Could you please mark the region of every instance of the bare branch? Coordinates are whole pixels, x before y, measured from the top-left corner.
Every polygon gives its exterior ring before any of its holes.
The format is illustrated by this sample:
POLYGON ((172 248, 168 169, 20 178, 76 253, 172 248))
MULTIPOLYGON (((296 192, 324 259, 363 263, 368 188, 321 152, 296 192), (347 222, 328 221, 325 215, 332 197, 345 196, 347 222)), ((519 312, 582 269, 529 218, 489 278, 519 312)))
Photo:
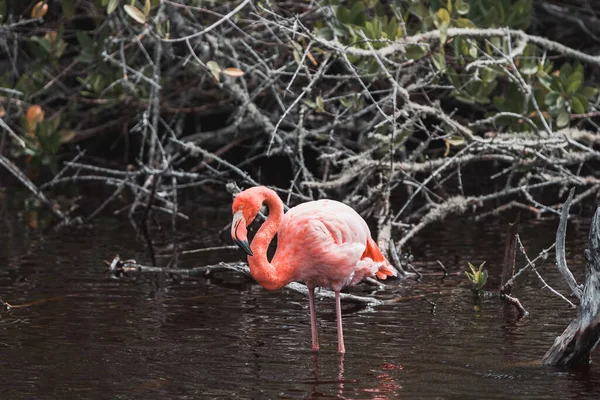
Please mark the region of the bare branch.
POLYGON ((581 300, 582 290, 577 284, 571 272, 568 268, 566 261, 565 250, 565 245, 567 222, 571 203, 576 188, 572 188, 567 199, 564 204, 562 210, 558 230, 557 228, 556 243, 556 263, 559 270, 574 295, 581 300))

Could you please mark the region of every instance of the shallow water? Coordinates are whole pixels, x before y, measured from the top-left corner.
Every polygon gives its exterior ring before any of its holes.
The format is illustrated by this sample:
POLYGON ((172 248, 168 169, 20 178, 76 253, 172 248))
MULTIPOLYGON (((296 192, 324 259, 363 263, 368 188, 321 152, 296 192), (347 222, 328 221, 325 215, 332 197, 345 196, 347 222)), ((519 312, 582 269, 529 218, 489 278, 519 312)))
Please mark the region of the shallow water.
MULTIPOLYGON (((343 358, 338 355, 333 300, 319 299, 317 307, 322 350, 317 354, 310 351, 310 330, 307 299, 288 291, 269 292, 235 273, 220 273, 205 279, 173 279, 167 276, 146 275, 131 279, 114 279, 106 275, 103 260, 117 255, 147 260, 141 242, 136 241, 129 224, 109 218, 95 220, 93 228, 68 230, 43 235, 27 230, 22 215, 4 211, 0 232, 0 298, 17 307, 0 314, 0 399, 61 398, 103 399, 228 398, 257 399, 284 398, 413 399, 598 398, 600 374, 597 364, 571 371, 541 366, 539 360, 576 313, 563 301, 550 293, 531 272, 520 278, 514 291, 531 315, 520 320, 515 310, 491 297, 475 308, 465 276, 466 261, 478 264, 486 259, 491 276, 488 285, 491 290, 498 285, 507 221, 471 223, 464 220, 436 226, 412 244, 417 267, 425 274, 422 281, 392 281, 383 290, 360 286, 354 293, 398 300, 388 305, 371 308, 345 304, 344 323, 347 353, 343 358), (441 260, 452 274, 444 279, 435 260, 441 260)), ((219 212, 208 210, 195 213, 178 239, 188 248, 220 245, 216 232, 229 218, 227 210, 219 212)), ((574 218, 568 229, 568 257, 577 277, 581 277, 589 218, 574 218)), ((522 225, 521 234, 531 257, 552 243, 557 221, 533 221, 522 225)), ((184 258, 181 263, 187 267, 243 258, 241 253, 228 250, 184 258)), ((538 269, 552 286, 567 293, 551 259, 538 264, 538 269)), ((168 231, 156 236, 169 239, 168 231)), ((525 265, 521 256, 517 265, 525 265)))

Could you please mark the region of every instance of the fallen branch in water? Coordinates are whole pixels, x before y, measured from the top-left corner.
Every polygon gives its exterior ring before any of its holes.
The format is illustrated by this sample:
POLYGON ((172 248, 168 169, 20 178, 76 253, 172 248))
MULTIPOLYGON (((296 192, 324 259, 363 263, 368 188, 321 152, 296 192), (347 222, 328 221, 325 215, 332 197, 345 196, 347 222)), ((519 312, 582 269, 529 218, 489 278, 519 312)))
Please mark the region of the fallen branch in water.
POLYGON ((529 313, 524 307, 521 303, 516 297, 506 294, 502 294, 501 296, 503 300, 507 302, 515 307, 519 313, 519 317, 525 317, 529 315, 529 313))
MULTIPOLYGON (((205 277, 215 272, 224 271, 233 271, 251 277, 249 268, 244 262, 230 263, 222 262, 215 264, 187 269, 158 267, 154 266, 146 266, 139 264, 134 260, 121 260, 117 254, 109 264, 107 273, 117 277, 124 275, 148 273, 163 273, 174 274, 190 278, 199 277, 205 277)), ((380 305, 385 303, 384 301, 373 297, 359 296, 345 293, 341 293, 341 299, 348 302, 359 304, 380 305)), ((293 282, 285 286, 285 289, 308 296, 308 290, 305 284, 293 282)), ((335 295, 333 291, 321 288, 317 293, 317 297, 334 299, 335 295)))

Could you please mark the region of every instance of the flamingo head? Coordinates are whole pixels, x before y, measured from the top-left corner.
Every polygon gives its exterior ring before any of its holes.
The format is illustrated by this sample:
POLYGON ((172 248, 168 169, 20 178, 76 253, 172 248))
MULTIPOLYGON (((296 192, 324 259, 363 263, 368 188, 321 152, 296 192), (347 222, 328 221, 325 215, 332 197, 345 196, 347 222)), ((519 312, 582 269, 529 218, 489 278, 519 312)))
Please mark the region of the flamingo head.
POLYGON ((254 220, 262 205, 262 199, 257 192, 249 189, 237 195, 233 202, 232 208, 233 218, 231 228, 231 235, 234 242, 250 256, 254 256, 250 247, 247 236, 247 226, 254 220))

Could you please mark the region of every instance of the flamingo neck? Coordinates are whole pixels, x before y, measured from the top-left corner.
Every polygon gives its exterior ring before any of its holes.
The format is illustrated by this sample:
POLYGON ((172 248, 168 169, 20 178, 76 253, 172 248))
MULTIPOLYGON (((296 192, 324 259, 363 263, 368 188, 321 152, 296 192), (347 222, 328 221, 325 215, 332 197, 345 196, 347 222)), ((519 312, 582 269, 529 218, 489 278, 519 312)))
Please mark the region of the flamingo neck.
POLYGON ((251 247, 254 256, 248 257, 248 261, 251 274, 256 281, 268 290, 276 290, 286 285, 289 281, 289 274, 285 271, 270 263, 267 257, 267 250, 270 243, 279 229, 284 215, 283 208, 283 202, 275 192, 265 187, 261 195, 269 210, 269 215, 266 221, 260 228, 252 240, 251 247))

